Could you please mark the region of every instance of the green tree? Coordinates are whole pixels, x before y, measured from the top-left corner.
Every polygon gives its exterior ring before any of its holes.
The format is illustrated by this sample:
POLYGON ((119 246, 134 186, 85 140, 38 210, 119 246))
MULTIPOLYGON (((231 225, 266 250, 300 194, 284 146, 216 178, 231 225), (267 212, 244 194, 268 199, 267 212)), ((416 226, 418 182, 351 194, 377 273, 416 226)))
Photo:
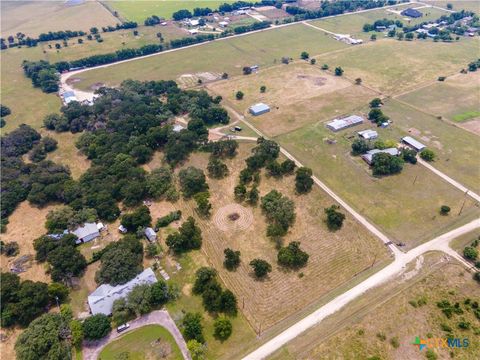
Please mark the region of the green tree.
POLYGON ((133 310, 136 314, 138 316, 145 314, 151 311, 152 294, 151 293, 151 286, 147 284, 141 284, 134 286, 130 293, 128 294, 127 299, 127 304, 129 308, 133 310))
POLYGON ((240 264, 240 251, 235 251, 227 247, 224 251, 225 259, 223 263, 225 268, 230 271, 236 270, 240 264))
POLYGON ((295 185, 297 193, 302 194, 309 193, 313 185, 312 172, 313 171, 309 168, 305 167, 301 167, 297 169, 296 174, 295 181, 295 185))
POLYGON ((232 333, 232 325, 230 320, 224 316, 221 315, 215 320, 214 325, 214 337, 221 341, 224 341, 230 337, 232 333))
POLYGON ((324 70, 328 70, 329 69, 329 65, 325 64, 323 65, 322 65, 321 69, 324 70))
POLYGON ((297 268, 305 266, 309 258, 308 254, 300 249, 300 242, 290 242, 288 246, 283 247, 279 250, 277 258, 280 265, 290 268, 297 268))
POLYGON ((199 342, 198 341, 193 339, 194 340, 189 340, 187 343, 187 347, 193 360, 204 360, 205 358, 205 349, 203 345, 199 342))
POLYGON ((317 59, 314 58, 310 59, 310 63, 311 65, 315 65, 316 64, 316 60, 317 59))
POLYGON ((358 138, 354 140, 351 146, 352 150, 352 155, 359 155, 364 154, 368 151, 370 150, 370 146, 368 142, 364 139, 360 138, 358 138))
POLYGON ((295 206, 293 202, 288 197, 284 196, 279 192, 275 190, 273 190, 270 192, 261 199, 261 207, 270 224, 279 227, 286 233, 289 227, 294 224, 295 218, 295 206))
POLYGON ((342 76, 344 72, 344 70, 340 67, 336 67, 335 70, 335 75, 338 76, 342 76))
POLYGON ((244 93, 241 91, 237 91, 235 95, 236 99, 238 100, 242 100, 244 96, 244 93))
POLYGON ((191 340, 195 340, 203 344, 205 341, 203 333, 203 327, 201 323, 202 321, 202 315, 199 313, 193 313, 189 312, 185 314, 185 315, 182 321, 183 335, 187 341, 191 340))
POLYGON ((377 108, 381 107, 383 103, 381 99, 379 98, 374 98, 374 99, 370 101, 369 106, 370 104, 370 108, 377 108))
POLYGON ((152 220, 148 206, 142 205, 132 213, 128 213, 122 216, 121 223, 128 231, 132 232, 136 232, 140 228, 147 227, 151 226, 152 220))
POLYGON ((440 214, 443 215, 448 215, 451 209, 450 207, 446 205, 442 205, 440 209, 440 214))
POLYGON ((211 157, 207 166, 208 174, 211 178, 220 179, 221 179, 228 175, 228 168, 225 163, 218 159, 219 158, 211 157))
POLYGON ((74 277, 78 277, 82 275, 87 265, 86 259, 75 246, 68 245, 57 247, 48 254, 47 259, 51 267, 50 275, 53 281, 60 282, 69 282, 74 277))
POLYGON ((85 319, 82 325, 84 336, 85 339, 92 340, 97 340, 103 338, 109 334, 111 330, 110 318, 105 315, 101 314, 96 314, 85 319))
POLYGON ((145 253, 147 258, 152 258, 159 254, 159 252, 158 245, 155 243, 148 243, 145 249, 145 253))
POLYGON ((377 39, 377 35, 376 34, 372 34, 370 38, 371 41, 376 41, 377 39))
POLYGON ((245 200, 245 199, 247 192, 246 186, 242 184, 238 184, 234 189, 234 195, 236 200, 241 202, 241 201, 245 200))
POLYGON ((212 206, 209 200, 210 195, 209 192, 199 192, 201 193, 196 193, 194 196, 194 200, 195 200, 197 204, 197 208, 196 209, 201 216, 205 217, 209 217, 212 206))
POLYGON ((216 281, 217 272, 214 268, 206 267, 201 267, 196 271, 195 276, 195 281, 192 290, 193 293, 198 295, 203 293, 209 283, 216 281))
POLYGON ((387 175, 396 174, 401 172, 403 168, 403 159, 399 157, 391 155, 387 153, 378 153, 373 155, 372 161, 373 173, 375 175, 387 175))
POLYGON ((248 192, 247 196, 247 200, 249 204, 253 206, 257 205, 259 198, 259 192, 256 186, 253 186, 251 190, 248 192))
POLYGON ((71 337, 71 342, 73 346, 77 349, 81 349, 81 348, 83 341, 84 336, 83 331, 82 323, 80 321, 76 320, 71 320, 70 323, 70 328, 72 339, 71 337))
POLYGON ((337 210, 340 208, 338 205, 333 205, 324 210, 327 216, 327 225, 330 230, 337 230, 341 228, 345 219, 345 215, 337 210))
POLYGON ((166 303, 170 300, 170 295, 169 288, 166 282, 162 280, 159 280, 151 286, 151 298, 150 300, 151 304, 156 306, 165 304, 166 303))
POLYGON ((166 245, 175 252, 180 253, 188 251, 194 249, 200 249, 202 242, 201 230, 196 224, 193 217, 190 217, 180 226, 179 231, 169 235, 166 240, 166 245))
MULTIPOLYGON (((168 200, 172 200, 172 193, 176 193, 174 184, 173 173, 170 168, 165 167, 161 167, 153 170, 146 178, 146 184, 147 192, 150 197, 154 199, 161 199, 165 197, 168 200)), ((173 199, 176 197, 174 195, 173 199)))
POLYGON ((420 157, 424 160, 428 162, 432 162, 435 158, 436 156, 434 152, 432 150, 428 149, 425 149, 420 152, 420 157))
POLYGON ((51 303, 55 304, 57 302, 62 303, 68 300, 69 292, 69 288, 64 285, 60 283, 54 283, 56 282, 48 284, 48 292, 50 299, 51 303))
POLYGON ((237 313, 237 300, 235 295, 231 291, 227 289, 222 292, 220 296, 219 303, 219 311, 230 315, 236 315, 237 313))
POLYGON ((254 272, 256 278, 260 279, 266 277, 268 273, 272 271, 272 266, 266 261, 262 259, 255 259, 250 262, 250 266, 251 266, 254 272))
POLYGON ((309 57, 309 53, 305 51, 303 51, 300 56, 302 58, 300 59, 307 60, 309 57))
POLYGON ((476 248, 467 246, 467 247, 464 248, 463 253, 464 257, 470 260, 476 260, 478 257, 478 251, 476 248))
POLYGON ((267 88, 265 87, 267 86, 263 85, 260 87, 260 92, 263 93, 265 93, 267 88))
POLYGON ((182 192, 185 197, 188 198, 192 197, 195 193, 203 192, 208 190, 208 185, 206 182, 206 178, 202 170, 194 167, 190 167, 183 169, 179 172, 179 178, 182 192))
POLYGON ((411 149, 406 148, 402 150, 402 156, 403 160, 407 162, 412 164, 416 164, 417 162, 416 153, 417 152, 411 149))

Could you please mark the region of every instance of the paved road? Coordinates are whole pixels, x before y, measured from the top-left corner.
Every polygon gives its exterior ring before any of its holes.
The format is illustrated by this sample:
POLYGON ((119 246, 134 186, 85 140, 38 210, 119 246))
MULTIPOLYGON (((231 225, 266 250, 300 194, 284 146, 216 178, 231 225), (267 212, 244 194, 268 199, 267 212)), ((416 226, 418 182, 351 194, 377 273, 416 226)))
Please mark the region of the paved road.
POLYGON ((460 183, 453 179, 448 176, 427 162, 423 160, 420 158, 418 158, 418 162, 425 167, 433 172, 452 185, 468 195, 474 199, 480 202, 480 195, 477 194, 471 190, 460 184, 460 183))
MULTIPOLYGON (((245 357, 244 360, 259 360, 265 358, 308 329, 316 325, 328 316, 333 314, 349 303, 369 290, 387 281, 404 270, 407 264, 419 256, 430 251, 445 251, 446 246, 449 250, 448 244, 451 240, 461 235, 469 232, 480 227, 480 220, 478 219, 438 237, 413 249, 406 253, 397 254, 395 261, 353 288, 342 294, 292 326, 281 333, 245 357)), ((461 259, 462 263, 470 267, 472 266, 461 259)), ((451 255, 450 250, 447 254, 451 255)), ((456 254, 455 258, 460 257, 456 254)))
POLYGON ((117 333, 115 329, 110 333, 110 335, 98 341, 92 342, 85 342, 83 348, 83 360, 96 360, 98 357, 102 349, 109 343, 124 334, 126 334, 135 329, 148 325, 159 325, 164 327, 171 333, 180 349, 185 360, 191 360, 186 344, 180 332, 167 311, 163 310, 157 310, 130 322, 130 328, 127 332, 117 333))

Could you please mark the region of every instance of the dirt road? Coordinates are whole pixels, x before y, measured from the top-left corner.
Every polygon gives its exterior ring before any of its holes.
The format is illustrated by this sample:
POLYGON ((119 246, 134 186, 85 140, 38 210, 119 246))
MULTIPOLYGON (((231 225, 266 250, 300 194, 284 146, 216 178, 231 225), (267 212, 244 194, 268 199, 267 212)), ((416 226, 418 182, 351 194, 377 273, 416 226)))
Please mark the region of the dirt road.
MULTIPOLYGON (((396 256, 395 261, 353 288, 342 294, 292 326, 281 333, 245 357, 244 360, 257 360, 265 358, 302 333, 306 330, 319 323, 328 316, 333 314, 352 301, 367 291, 386 282, 403 271, 408 263, 425 253, 431 251, 445 251, 446 247, 451 250, 448 246, 448 243, 455 238, 480 227, 480 220, 478 219, 438 237, 413 249, 406 253, 401 253, 396 256)), ((465 264, 464 259, 460 260, 465 264)))
POLYGON ((184 359, 191 360, 186 344, 179 330, 167 311, 163 310, 155 311, 130 322, 130 328, 127 332, 117 333, 115 329, 106 337, 98 341, 85 343, 83 347, 83 360, 96 360, 104 347, 112 341, 123 335, 128 333, 135 329, 148 325, 159 325, 164 327, 171 333, 180 349, 184 359))

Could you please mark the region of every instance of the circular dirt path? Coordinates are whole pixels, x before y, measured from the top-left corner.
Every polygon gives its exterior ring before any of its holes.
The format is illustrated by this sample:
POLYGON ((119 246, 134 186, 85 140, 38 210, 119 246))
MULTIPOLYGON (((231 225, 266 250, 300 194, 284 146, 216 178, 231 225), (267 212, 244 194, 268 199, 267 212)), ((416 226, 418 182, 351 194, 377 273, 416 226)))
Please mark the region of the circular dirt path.
POLYGON ((219 209, 215 214, 213 218, 213 222, 217 228, 223 231, 228 232, 226 231, 244 230, 250 227, 253 223, 253 214, 251 209, 245 207, 239 204, 234 203, 225 206, 219 209))

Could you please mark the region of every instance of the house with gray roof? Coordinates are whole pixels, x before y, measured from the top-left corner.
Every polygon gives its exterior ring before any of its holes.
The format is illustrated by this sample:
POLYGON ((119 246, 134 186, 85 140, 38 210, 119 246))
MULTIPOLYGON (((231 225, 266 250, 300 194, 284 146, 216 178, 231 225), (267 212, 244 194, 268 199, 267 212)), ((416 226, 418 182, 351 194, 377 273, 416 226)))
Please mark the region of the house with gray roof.
POLYGON ((415 139, 409 136, 406 136, 401 139, 403 143, 409 146, 418 152, 419 152, 426 148, 426 146, 415 139))
POLYGON ((135 286, 143 284, 153 284, 157 282, 156 276, 151 268, 147 268, 130 281, 122 285, 112 286, 108 284, 103 284, 88 296, 88 302, 92 315, 100 314, 111 315, 114 301, 126 297, 132 290, 135 286))
POLYGON ((85 223, 84 225, 79 227, 73 231, 71 232, 76 235, 78 239, 76 241, 77 244, 88 242, 100 236, 100 233, 96 223, 85 223))
POLYGON ((144 232, 145 235, 147 239, 151 242, 153 242, 157 240, 157 235, 155 231, 151 227, 147 227, 144 232))
POLYGON ((377 149, 369 150, 369 151, 361 156, 364 161, 369 165, 371 165, 372 164, 374 155, 381 153, 385 153, 389 154, 393 156, 398 156, 400 151, 396 148, 388 148, 386 149, 381 149, 383 150, 377 149))

